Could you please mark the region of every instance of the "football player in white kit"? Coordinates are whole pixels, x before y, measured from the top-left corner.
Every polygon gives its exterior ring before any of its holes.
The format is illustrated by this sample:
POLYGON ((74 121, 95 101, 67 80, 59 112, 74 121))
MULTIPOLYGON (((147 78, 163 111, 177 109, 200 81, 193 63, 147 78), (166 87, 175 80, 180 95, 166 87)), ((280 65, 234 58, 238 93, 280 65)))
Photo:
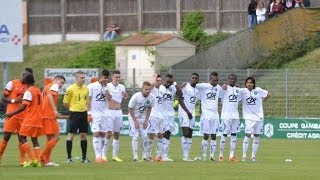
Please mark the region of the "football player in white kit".
POLYGON ((230 150, 229 161, 238 161, 238 160, 235 156, 236 138, 239 131, 240 122, 238 109, 239 103, 239 93, 241 92, 241 88, 237 87, 236 88, 237 76, 233 74, 230 74, 228 78, 229 83, 222 86, 223 91, 223 95, 221 99, 222 104, 221 117, 222 123, 221 121, 222 133, 220 141, 220 152, 219 159, 217 159, 221 162, 224 161, 223 153, 225 146, 227 135, 231 135, 230 138, 230 150))
POLYGON ((122 128, 123 120, 123 116, 121 108, 122 99, 127 99, 128 97, 124 84, 120 84, 120 71, 118 70, 113 70, 112 75, 112 82, 108 83, 107 86, 107 93, 108 107, 110 115, 109 121, 111 121, 110 125, 108 126, 108 130, 106 136, 108 140, 104 143, 108 146, 108 142, 111 137, 113 131, 113 156, 112 160, 118 162, 122 162, 123 160, 118 157, 119 147, 119 140, 120 132, 122 128))
POLYGON ((159 90, 159 88, 162 82, 162 78, 160 74, 156 73, 152 80, 151 85, 152 83, 151 95, 155 97, 155 103, 153 108, 152 109, 151 114, 149 120, 147 131, 148 135, 147 150, 147 157, 151 162, 152 158, 152 154, 151 156, 152 148, 152 142, 156 134, 158 138, 156 147, 157 151, 157 154, 155 160, 158 161, 162 161, 162 143, 163 133, 165 132, 164 119, 162 113, 163 112, 161 104, 162 104, 162 96, 159 90))
POLYGON ((199 90, 195 88, 196 84, 198 84, 199 80, 199 74, 195 73, 192 73, 190 83, 185 83, 181 89, 183 97, 184 104, 185 104, 188 110, 187 113, 179 104, 178 112, 180 124, 182 131, 183 134, 181 138, 181 144, 183 155, 182 161, 186 161, 194 161, 193 160, 189 158, 189 152, 191 148, 192 144, 192 135, 195 124, 195 107, 197 102, 199 98, 199 90))
POLYGON ((93 146, 95 154, 95 162, 99 163, 103 163, 107 162, 105 148, 104 149, 105 139, 105 132, 107 132, 109 114, 108 112, 106 100, 106 87, 108 82, 109 76, 109 71, 106 69, 102 70, 102 71, 98 81, 91 83, 88 85, 89 91, 88 114, 88 120, 90 121, 91 119, 91 130, 93 134, 93 146))
POLYGON ((245 136, 243 142, 243 152, 242 161, 247 161, 247 152, 250 139, 252 134, 253 134, 252 152, 251 161, 256 161, 256 155, 259 145, 259 137, 263 130, 264 115, 263 108, 263 101, 266 101, 270 97, 270 93, 267 91, 255 86, 255 78, 251 77, 247 77, 245 81, 245 88, 241 91, 240 95, 240 99, 242 102, 243 117, 245 121, 245 136))
POLYGON ((148 82, 144 82, 142 86, 142 88, 141 92, 138 92, 133 95, 130 100, 128 105, 129 111, 130 133, 132 137, 132 141, 133 159, 134 162, 139 162, 138 157, 138 144, 139 136, 141 136, 142 140, 141 149, 142 147, 143 159, 148 161, 147 156, 147 131, 148 123, 151 112, 152 107, 154 106, 155 99, 151 94, 150 96, 151 88, 151 84, 148 82))
POLYGON ((170 139, 171 133, 175 131, 175 126, 174 117, 175 113, 173 105, 173 101, 177 95, 179 102, 180 105, 187 113, 188 111, 183 101, 182 93, 180 88, 174 85, 174 79, 172 74, 167 74, 164 81, 163 85, 160 85, 159 90, 160 93, 162 98, 162 104, 161 102, 163 116, 165 125, 165 131, 163 135, 162 142, 162 160, 165 161, 173 161, 168 155, 170 144, 170 139))
POLYGON ((221 99, 222 94, 222 90, 220 85, 218 85, 218 73, 214 71, 210 75, 209 83, 200 83, 196 85, 196 87, 199 91, 201 103, 201 111, 202 111, 200 119, 200 132, 203 133, 203 139, 201 144, 202 146, 202 160, 205 161, 207 160, 207 152, 209 134, 211 136, 210 149, 210 159, 208 160, 215 161, 214 155, 216 148, 216 135, 218 132, 219 128, 219 124, 218 101, 220 97, 221 99))

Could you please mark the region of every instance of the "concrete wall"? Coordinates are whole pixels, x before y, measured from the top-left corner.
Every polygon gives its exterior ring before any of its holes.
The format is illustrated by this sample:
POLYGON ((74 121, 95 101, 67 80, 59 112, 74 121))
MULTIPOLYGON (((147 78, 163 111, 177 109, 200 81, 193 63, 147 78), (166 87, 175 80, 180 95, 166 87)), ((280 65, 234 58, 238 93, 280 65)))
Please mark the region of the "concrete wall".
POLYGON ((259 25, 252 29, 245 30, 240 32, 221 42, 215 46, 211 47, 205 51, 191 57, 180 63, 173 65, 171 69, 208 69, 206 68, 215 69, 238 69, 245 68, 250 64, 257 61, 262 56, 266 56, 273 49, 289 44, 293 44, 315 36, 320 33, 320 9, 295 9, 288 12, 277 17, 275 17, 259 25))

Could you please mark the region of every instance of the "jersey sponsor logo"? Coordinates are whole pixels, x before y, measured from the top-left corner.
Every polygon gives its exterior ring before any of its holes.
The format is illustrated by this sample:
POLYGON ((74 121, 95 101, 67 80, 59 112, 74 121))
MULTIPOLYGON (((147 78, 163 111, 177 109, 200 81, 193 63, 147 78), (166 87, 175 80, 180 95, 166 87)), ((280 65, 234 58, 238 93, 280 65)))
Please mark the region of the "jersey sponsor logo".
POLYGON ((171 101, 172 100, 172 96, 170 94, 166 93, 164 94, 163 95, 163 100, 166 101, 170 100, 171 101))
POLYGON ((229 102, 237 102, 238 95, 232 94, 229 96, 229 102))
POLYGON ((256 102, 257 98, 251 97, 247 98, 246 101, 247 105, 256 105, 256 102))
POLYGON ((214 92, 210 92, 206 94, 207 99, 214 100, 216 99, 216 92, 212 93, 214 92))
POLYGON ((197 97, 194 96, 190 97, 190 99, 189 103, 191 104, 195 104, 196 98, 197 97))
POLYGON ((139 107, 138 110, 139 113, 143 113, 145 110, 146 109, 150 106, 151 103, 150 100, 146 100, 144 104, 144 105, 139 107))
POLYGON ((162 97, 158 96, 156 96, 157 102, 158 104, 162 104, 162 97))
POLYGON ((102 93, 100 93, 96 95, 96 101, 105 101, 106 100, 106 96, 102 93))

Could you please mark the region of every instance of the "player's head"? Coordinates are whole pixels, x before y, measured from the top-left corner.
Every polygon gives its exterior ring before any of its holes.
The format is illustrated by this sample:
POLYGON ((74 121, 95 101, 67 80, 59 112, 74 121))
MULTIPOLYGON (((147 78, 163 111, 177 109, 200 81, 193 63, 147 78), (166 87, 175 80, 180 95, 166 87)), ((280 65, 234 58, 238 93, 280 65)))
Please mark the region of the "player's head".
POLYGON ((156 75, 156 78, 154 86, 158 88, 161 84, 162 82, 162 78, 160 74, 158 72, 156 75))
POLYGON ((144 97, 146 97, 150 94, 151 90, 151 83, 147 81, 143 82, 143 83, 141 92, 144 97))
POLYGON ((57 75, 56 77, 55 75, 53 82, 54 80, 54 83, 58 84, 59 88, 61 88, 64 84, 66 80, 64 76, 62 75, 57 75))
POLYGON ((233 87, 233 85, 234 87, 237 81, 237 76, 234 74, 230 74, 228 78, 229 84, 229 85, 233 87))
POLYGON ((107 69, 103 69, 100 75, 99 82, 104 85, 106 85, 108 82, 110 73, 109 72, 107 69))
POLYGON ((120 82, 120 77, 121 79, 120 72, 119 70, 113 70, 112 75, 112 83, 115 84, 119 84, 120 82))
POLYGON ((245 81, 245 87, 250 90, 255 89, 255 78, 250 76, 251 77, 247 77, 245 81))
POLYGON ((87 73, 84 72, 79 70, 79 72, 78 70, 75 74, 76 79, 76 83, 79 85, 83 85, 85 82, 85 74, 87 73))
POLYGON ((165 79, 163 85, 168 88, 169 87, 173 84, 174 80, 173 75, 171 74, 167 74, 165 77, 165 79))
POLYGON ((28 67, 26 67, 23 74, 23 77, 28 74, 33 74, 33 69, 28 67))
POLYGON ((35 82, 33 74, 29 74, 31 73, 24 75, 23 80, 24 83, 28 85, 33 85, 35 82))
POLYGON ((197 73, 192 73, 191 78, 191 85, 194 85, 198 83, 199 81, 199 74, 197 73))
POLYGON ((214 71, 210 73, 210 76, 209 81, 212 86, 216 86, 218 83, 218 73, 214 71))

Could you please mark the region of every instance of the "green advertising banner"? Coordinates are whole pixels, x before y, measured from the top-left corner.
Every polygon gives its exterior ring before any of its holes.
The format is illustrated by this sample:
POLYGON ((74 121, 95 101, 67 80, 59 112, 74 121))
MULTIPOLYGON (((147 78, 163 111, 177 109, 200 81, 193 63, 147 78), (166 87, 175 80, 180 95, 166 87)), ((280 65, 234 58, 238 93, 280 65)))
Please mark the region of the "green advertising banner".
MULTIPOLYGON (((302 118, 298 119, 292 118, 267 118, 264 122, 264 129, 262 137, 269 138, 274 138, 295 139, 320 139, 320 119, 315 119, 302 118)), ((123 118, 123 128, 121 132, 122 135, 129 135, 129 124, 128 117, 126 114, 123 118)), ((67 123, 67 119, 58 119, 61 134, 66 134, 68 127, 67 123)), ((200 132, 200 119, 196 118, 195 128, 193 132, 193 136, 203 136, 200 132)), ((182 134, 178 119, 176 116, 175 121, 175 132, 171 133, 175 136, 181 136, 182 134)), ((241 120, 240 128, 239 137, 244 137, 244 120, 241 120)), ((3 115, 0 115, 0 133, 2 133, 3 124, 4 122, 3 115)), ((88 132, 91 134, 91 131, 88 132)))

